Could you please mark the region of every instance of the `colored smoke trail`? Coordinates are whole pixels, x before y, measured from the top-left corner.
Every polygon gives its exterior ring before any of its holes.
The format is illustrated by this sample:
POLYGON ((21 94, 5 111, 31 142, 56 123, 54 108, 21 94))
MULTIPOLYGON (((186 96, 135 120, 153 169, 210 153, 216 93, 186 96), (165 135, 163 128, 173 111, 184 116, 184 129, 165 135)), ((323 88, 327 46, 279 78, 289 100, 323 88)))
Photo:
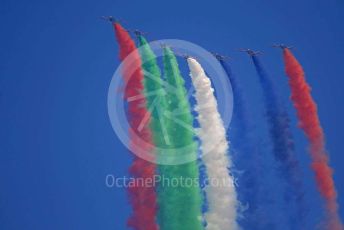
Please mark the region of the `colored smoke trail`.
POLYGON ((159 147, 165 147, 169 146, 171 137, 166 132, 166 120, 162 114, 163 112, 167 110, 166 92, 163 86, 163 81, 161 77, 160 69, 157 63, 156 57, 150 46, 147 41, 143 36, 140 35, 137 37, 140 48, 140 52, 142 63, 142 67, 144 75, 144 92, 146 99, 146 106, 151 115, 149 124, 152 132, 153 140, 155 145, 159 147))
POLYGON ((247 140, 249 138, 248 135, 250 131, 250 125, 247 117, 247 113, 246 102, 243 96, 242 91, 243 91, 236 77, 232 72, 232 71, 228 63, 221 59, 218 60, 225 71, 230 81, 232 88, 234 96, 234 105, 233 116, 238 119, 240 119, 241 120, 236 121, 240 123, 240 129, 237 130, 240 132, 240 136, 247 140))
POLYGON ((228 77, 232 87, 234 100, 233 115, 231 123, 231 130, 229 134, 231 142, 231 149, 234 161, 237 169, 244 172, 237 175, 238 183, 237 191, 240 202, 243 206, 247 206, 247 209, 243 213, 244 218, 240 218, 239 221, 240 225, 245 229, 262 229, 261 218, 258 216, 262 216, 264 206, 265 208, 265 202, 260 202, 259 195, 261 190, 262 184, 261 176, 257 177, 256 175, 260 174, 258 168, 262 167, 257 149, 254 147, 256 144, 253 137, 253 125, 248 113, 246 101, 243 94, 243 90, 237 78, 233 73, 229 64, 221 58, 218 59, 228 77))
POLYGON ((326 200, 327 220, 325 224, 325 228, 331 230, 341 230, 344 229, 338 214, 337 193, 335 187, 334 181, 332 177, 333 171, 329 165, 329 159, 325 147, 325 139, 322 127, 321 127, 317 111, 317 106, 311 95, 311 87, 307 84, 302 66, 300 64, 287 47, 283 51, 285 66, 285 70, 289 80, 289 84, 291 91, 291 99, 296 110, 299 121, 299 126, 304 132, 310 143, 310 147, 309 150, 312 160, 311 166, 315 174, 316 183, 321 195, 326 200))
POLYGON ((190 74, 195 90, 195 96, 197 103, 196 110, 198 113, 198 119, 200 127, 197 133, 201 141, 201 149, 203 153, 202 159, 206 168, 209 181, 215 180, 226 183, 218 186, 210 185, 205 187, 209 208, 205 216, 207 224, 206 229, 212 230, 239 229, 238 225, 236 221, 238 204, 233 178, 229 174, 228 168, 232 166, 231 160, 228 158, 227 154, 229 147, 226 137, 226 130, 224 127, 223 122, 218 111, 216 99, 214 95, 214 90, 211 85, 210 79, 206 75, 200 64, 194 58, 187 58, 188 65, 190 70, 190 74))
MULTIPOLYGON (((135 97, 142 95, 143 91, 143 76, 140 57, 134 42, 130 37, 127 31, 118 23, 113 24, 115 31, 116 37, 119 44, 120 54, 120 60, 124 60, 131 53, 134 62, 129 66, 125 65, 123 66, 122 73, 126 86, 124 95, 126 100, 135 97), (130 68, 136 69, 134 73, 130 74, 130 68)), ((128 188, 128 192, 133 211, 131 216, 128 221, 128 226, 136 230, 157 230, 158 228, 155 220, 156 210, 156 199, 155 188, 137 183, 139 185, 128 188)), ((144 97, 140 97, 138 99, 128 102, 128 118, 130 125, 129 135, 131 136, 131 141, 130 145, 133 152, 140 141, 135 139, 133 133, 135 132, 138 137, 149 143, 145 146, 140 146, 147 151, 153 151, 150 146, 151 140, 151 134, 150 129, 146 126, 139 130, 140 123, 142 122, 143 117, 149 115, 145 107, 146 101, 144 97)), ((135 156, 129 171, 132 177, 137 178, 154 179, 155 171, 155 165, 140 158, 135 156)))
MULTIPOLYGON (((168 133, 171 129, 167 129, 169 120, 163 115, 167 110, 166 92, 162 82, 161 73, 155 55, 147 41, 143 36, 139 35, 138 40, 140 48, 140 53, 143 65, 142 66, 144 73, 144 80, 145 92, 147 103, 147 107, 151 113, 150 125, 152 132, 154 144, 160 148, 165 149, 173 147, 171 141, 172 136, 168 133)), ((157 190, 158 212, 157 219, 161 230, 170 229, 176 229, 175 223, 177 223, 175 218, 170 218, 179 207, 176 204, 175 199, 173 194, 175 191, 173 187, 159 184, 157 190)), ((160 176, 166 178, 170 179, 176 176, 174 172, 174 167, 166 165, 160 164, 157 168, 160 176)), ((161 152, 157 152, 157 157, 163 157, 166 152, 160 149, 161 152)))
POLYGON ((271 80, 266 72, 257 56, 251 56, 259 77, 260 83, 263 90, 263 94, 266 113, 266 118, 268 122, 270 135, 273 146, 273 153, 276 160, 278 162, 277 167, 280 176, 287 182, 285 190, 284 198, 292 208, 290 215, 289 225, 294 229, 304 226, 304 220, 305 214, 303 185, 302 180, 301 182, 302 175, 298 160, 296 158, 294 147, 294 142, 290 128, 290 119, 285 108, 280 104, 279 97, 271 80))
MULTIPOLYGON (((167 218, 159 221, 163 227, 162 229, 175 230, 199 230, 203 229, 202 221, 201 208, 202 204, 201 193, 198 183, 193 183, 199 180, 199 175, 197 162, 196 160, 183 164, 166 166, 161 173, 167 175, 169 180, 179 178, 179 180, 193 182, 188 185, 181 183, 168 189, 165 186, 159 187, 159 193, 163 193, 168 200, 165 207, 159 207, 165 209, 162 211, 168 214, 167 218)), ((187 146, 188 152, 197 157, 197 144, 194 139, 193 120, 183 78, 180 73, 178 64, 175 56, 170 48, 164 46, 163 51, 164 74, 167 84, 167 95, 169 118, 168 132, 172 138, 171 142, 174 149, 174 154, 177 159, 181 154, 185 154, 185 151, 180 151, 180 148, 187 146)))

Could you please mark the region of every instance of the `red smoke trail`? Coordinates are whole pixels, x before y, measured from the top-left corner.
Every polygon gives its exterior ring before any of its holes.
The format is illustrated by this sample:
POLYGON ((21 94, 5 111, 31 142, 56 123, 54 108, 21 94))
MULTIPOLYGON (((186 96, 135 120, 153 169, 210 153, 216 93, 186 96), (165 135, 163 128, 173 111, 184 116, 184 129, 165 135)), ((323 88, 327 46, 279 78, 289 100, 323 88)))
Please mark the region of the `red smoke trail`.
MULTIPOLYGON (((128 219, 128 226, 136 230, 157 230, 158 228, 155 219, 157 207, 156 206, 156 199, 155 188, 152 186, 147 186, 137 183, 139 184, 128 189, 130 200, 133 210, 132 216, 128 219)), ((116 38, 119 44, 120 52, 119 58, 123 61, 130 53, 132 55, 134 62, 130 64, 130 67, 125 65, 123 66, 122 73, 126 86, 124 95, 126 99, 143 93, 143 73, 141 67, 141 60, 137 49, 134 42, 126 30, 118 23, 113 24, 115 30, 116 38), (132 75, 129 68, 134 68, 135 71, 132 75)), ((129 134, 131 137, 131 147, 134 152, 136 147, 139 142, 142 148, 153 151, 149 146, 142 146, 143 143, 133 137, 136 136, 144 140, 148 143, 151 143, 151 134, 150 129, 146 126, 139 132, 137 131, 143 117, 147 114, 145 97, 144 98, 128 102, 128 115, 131 128, 129 134), (132 135, 134 131, 136 135, 132 135)), ((129 170, 130 174, 135 178, 150 178, 152 182, 155 174, 155 165, 138 157, 135 154, 134 160, 129 170)))
POLYGON ((306 82, 303 69, 292 53, 288 49, 284 49, 283 53, 286 73, 289 78, 289 83, 291 90, 291 99, 297 112, 297 115, 299 119, 299 126, 304 132, 310 143, 310 153, 312 160, 311 166, 315 174, 316 182, 321 195, 325 199, 328 220, 325 224, 325 228, 329 230, 342 230, 343 226, 338 215, 338 205, 336 200, 337 196, 333 178, 332 177, 333 172, 329 165, 329 161, 327 153, 325 149, 325 142, 324 135, 317 112, 317 106, 311 95, 311 88, 306 82))

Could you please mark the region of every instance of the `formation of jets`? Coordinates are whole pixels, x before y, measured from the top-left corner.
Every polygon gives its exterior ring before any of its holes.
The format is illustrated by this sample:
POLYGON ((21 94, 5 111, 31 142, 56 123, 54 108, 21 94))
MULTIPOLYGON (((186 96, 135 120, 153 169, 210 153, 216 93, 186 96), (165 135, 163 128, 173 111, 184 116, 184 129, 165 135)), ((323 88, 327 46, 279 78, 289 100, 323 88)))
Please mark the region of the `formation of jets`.
POLYGON ((229 57, 224 55, 218 54, 220 53, 212 52, 213 55, 216 59, 221 60, 229 59, 229 57))
MULTIPOLYGON (((176 55, 181 57, 185 59, 187 59, 191 57, 192 57, 192 56, 186 53, 176 52, 174 52, 176 55)), ((162 45, 165 45, 161 47, 165 47, 168 45, 164 44, 162 45)))
POLYGON ((250 56, 256 56, 262 54, 260 51, 254 51, 250 49, 241 49, 238 51, 245 52, 250 56))
POLYGON ((137 36, 148 34, 145 32, 143 32, 139 30, 136 29, 131 31, 137 36))
MULTIPOLYGON (((250 49, 241 49, 238 51, 245 52, 250 56, 256 56, 262 54, 262 52, 258 51, 254 51, 250 49)), ((112 23, 118 22, 118 20, 112 16, 101 16, 102 19, 112 23)), ((282 43, 280 44, 275 44, 271 47, 277 48, 286 49, 291 49, 294 47, 292 46, 288 46, 282 43)), ((213 52, 212 54, 219 60, 224 60, 230 58, 227 56, 221 55, 217 53, 213 52)), ((127 32, 132 32, 137 36, 148 34, 137 29, 134 30, 131 30, 127 32)), ((179 55, 186 59, 190 57, 190 55, 186 54, 181 54, 179 55)), ((161 47, 167 47, 167 44, 161 44, 161 47)))
MULTIPOLYGON (((101 16, 101 20, 102 19, 111 23, 115 23, 120 21, 119 20, 112 16, 101 16)), ((126 30, 129 32, 133 32, 136 36, 148 34, 145 32, 143 32, 137 29, 133 29, 135 30, 126 30)))
POLYGON ((292 49, 294 47, 292 46, 288 46, 284 44, 274 44, 273 47, 276 48, 287 49, 285 48, 289 49, 292 49))
POLYGON ((161 48, 165 48, 169 47, 168 44, 164 43, 160 43, 161 48))
POLYGON ((181 56, 185 59, 187 59, 191 57, 190 55, 186 54, 181 54, 181 56))
POLYGON ((112 16, 101 16, 101 20, 102 19, 109 22, 114 23, 118 21, 117 19, 116 19, 112 16))

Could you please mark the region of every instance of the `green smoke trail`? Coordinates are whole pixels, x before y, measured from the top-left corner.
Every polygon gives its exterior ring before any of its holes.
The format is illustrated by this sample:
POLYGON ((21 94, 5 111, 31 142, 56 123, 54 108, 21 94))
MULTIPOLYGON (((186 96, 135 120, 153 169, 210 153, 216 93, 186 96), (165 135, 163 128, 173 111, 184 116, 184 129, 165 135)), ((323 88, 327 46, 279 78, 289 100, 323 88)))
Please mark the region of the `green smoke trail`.
MULTIPOLYGON (((168 121, 163 114, 167 109, 166 92, 163 86, 163 82, 158 64, 154 53, 146 40, 143 36, 139 35, 138 40, 140 48, 140 53, 142 61, 142 68, 144 72, 144 91, 147 102, 147 107, 151 114, 150 127, 152 131, 154 144, 161 149, 165 149, 172 148, 171 137, 168 132, 167 125, 168 121)), ((175 219, 169 217, 169 213, 174 216, 175 204, 173 200, 174 196, 174 189, 169 186, 164 186, 160 183, 158 187, 157 199, 158 205, 158 222, 160 226, 160 230, 171 229, 178 229, 174 227, 176 224, 171 221, 175 219)), ((158 170, 161 177, 170 179, 174 177, 173 168, 175 167, 163 165, 158 165, 158 170)), ((164 156, 165 152, 157 149, 157 159, 164 156)))
POLYGON ((161 230, 199 230, 203 229, 201 221, 201 199, 198 181, 198 170, 196 162, 193 162, 181 165, 173 165, 173 162, 177 161, 178 157, 187 152, 176 149, 187 146, 188 153, 197 154, 197 146, 193 139, 194 137, 193 130, 184 128, 180 123, 192 127, 193 118, 190 111, 190 107, 186 97, 186 92, 183 79, 180 74, 176 58, 170 49, 164 49, 164 71, 167 82, 162 80, 160 71, 156 61, 156 57, 151 48, 144 37, 139 35, 138 38, 144 74, 144 91, 147 102, 147 108, 151 113, 150 127, 152 131, 154 144, 158 147, 156 152, 158 160, 163 158, 169 155, 171 165, 158 165, 158 170, 161 180, 158 186, 158 214, 157 219, 161 230), (186 180, 194 182, 186 186, 186 180), (176 111, 178 115, 170 115, 176 111), (172 184, 172 181, 177 182, 172 184))
MULTIPOLYGON (((200 188, 198 183, 199 175, 197 163, 195 160, 181 165, 172 165, 163 167, 161 173, 167 175, 168 179, 179 179, 179 184, 166 190, 166 186, 159 187, 163 189, 158 193, 164 193, 165 202, 166 206, 162 208, 166 210, 166 216, 160 223, 161 229, 166 230, 178 229, 179 230, 199 230, 203 229, 201 218, 201 205, 202 201, 200 188), (185 185, 185 181, 192 181, 193 183, 185 185)), ((175 56, 170 48, 164 47, 163 52, 164 74, 167 84, 166 89, 167 107, 168 119, 167 126, 168 132, 171 137, 171 142, 174 150, 174 156, 177 158, 184 154, 192 154, 197 155, 197 145, 194 139, 193 120, 187 95, 184 85, 184 81, 180 73, 178 64, 175 56), (180 149, 187 146, 187 151, 179 151, 180 149)))
MULTIPOLYGON (((167 110, 166 95, 165 89, 163 87, 160 69, 157 63, 155 54, 152 50, 147 41, 143 36, 139 35, 138 40, 140 48, 140 54, 142 62, 142 67, 144 74, 144 93, 146 97, 146 102, 147 110, 151 112, 150 127, 153 133, 153 140, 155 145, 161 148, 166 148, 169 143, 170 143, 169 136, 166 129, 166 122, 163 116, 160 116, 163 111, 167 110)), ((156 153, 159 155, 161 153, 156 153)))

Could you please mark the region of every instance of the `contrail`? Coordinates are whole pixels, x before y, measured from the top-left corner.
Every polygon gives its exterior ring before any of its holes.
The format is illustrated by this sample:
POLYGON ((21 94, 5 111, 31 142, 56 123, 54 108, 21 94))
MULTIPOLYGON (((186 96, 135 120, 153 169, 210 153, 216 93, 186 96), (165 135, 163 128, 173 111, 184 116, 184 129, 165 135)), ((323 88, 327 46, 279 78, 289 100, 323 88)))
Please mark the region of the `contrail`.
POLYGON ((260 83, 263 90, 263 95, 266 113, 266 118, 268 122, 270 137, 272 141, 273 149, 273 154, 277 162, 277 168, 279 171, 279 176, 287 183, 285 187, 284 198, 288 205, 288 206, 292 207, 288 214, 290 214, 288 222, 292 229, 300 228, 304 226, 305 211, 304 202, 304 195, 301 170, 296 156, 294 142, 290 128, 290 119, 284 107, 280 102, 278 93, 275 90, 273 83, 261 63, 257 56, 253 55, 252 59, 259 77, 260 83))
POLYGON ((291 94, 291 99, 296 110, 299 121, 299 126, 304 132, 310 143, 309 150, 312 160, 311 167, 315 174, 316 183, 322 197, 325 199, 326 203, 327 219, 324 225, 325 229, 332 230, 342 230, 343 228, 338 212, 337 194, 333 178, 333 171, 329 164, 329 160, 325 145, 325 140, 324 133, 319 120, 317 109, 317 105, 311 95, 311 89, 306 81, 304 72, 301 65, 293 55, 289 49, 284 48, 283 53, 285 65, 285 70, 288 77, 291 94))
MULTIPOLYGON (((118 23, 113 23, 115 31, 116 38, 118 42, 120 51, 119 58, 123 61, 130 53, 133 58, 133 63, 129 66, 124 65, 122 71, 123 78, 126 84, 124 95, 125 99, 136 97, 143 94, 143 76, 140 57, 134 42, 130 37, 127 31, 118 23), (136 69, 133 74, 130 74, 130 68, 136 69)), ((155 188, 152 186, 146 186, 139 183, 135 183, 139 185, 128 188, 128 192, 133 212, 127 223, 130 228, 137 230, 156 230, 158 229, 155 218, 156 214, 156 199, 155 188)), ((140 127, 141 120, 145 117, 150 116, 145 106, 147 101, 143 95, 136 100, 128 101, 128 115, 130 126, 129 135, 132 137, 130 145, 133 152, 138 144, 137 141, 134 137, 134 133, 147 143, 152 143, 150 128, 146 126, 140 127)), ((141 178, 149 179, 153 180, 155 175, 155 165, 140 158, 133 155, 134 159, 129 171, 132 177, 140 179, 141 178)), ((140 146, 147 151, 154 151, 148 146, 140 146)))
MULTIPOLYGON (((197 161, 196 160, 183 164, 166 166, 161 173, 167 175, 169 180, 179 178, 179 180, 188 181, 192 183, 186 184, 179 183, 171 188, 160 187, 159 193, 163 193, 164 198, 167 199, 164 203, 165 205, 162 210, 163 214, 159 222, 162 229, 175 230, 203 230, 201 209, 202 203, 201 191, 198 183, 193 183, 199 180, 199 174, 197 161)), ((175 55, 169 47, 163 47, 164 76, 168 85, 166 86, 168 106, 168 133, 171 134, 171 141, 174 151, 173 153, 175 158, 182 157, 183 154, 192 154, 197 158, 197 144, 194 139, 193 120, 186 91, 184 84, 175 55), (180 148, 188 146, 188 152, 180 151, 180 148)))
POLYGON ((198 120, 201 128, 197 132, 201 142, 201 149, 203 154, 202 158, 206 169, 208 178, 210 182, 215 180, 224 184, 216 185, 211 184, 205 187, 209 210, 205 215, 205 219, 207 223, 206 229, 211 230, 224 230, 229 229, 234 230, 239 229, 237 222, 237 214, 238 206, 237 195, 235 189, 233 177, 229 173, 228 168, 232 167, 231 159, 227 155, 229 147, 226 137, 226 131, 224 127, 223 122, 218 111, 216 99, 214 95, 210 80, 206 75, 200 64, 194 59, 190 57, 187 60, 190 71, 190 75, 195 89, 195 96, 197 103, 196 110, 198 113, 198 120))

